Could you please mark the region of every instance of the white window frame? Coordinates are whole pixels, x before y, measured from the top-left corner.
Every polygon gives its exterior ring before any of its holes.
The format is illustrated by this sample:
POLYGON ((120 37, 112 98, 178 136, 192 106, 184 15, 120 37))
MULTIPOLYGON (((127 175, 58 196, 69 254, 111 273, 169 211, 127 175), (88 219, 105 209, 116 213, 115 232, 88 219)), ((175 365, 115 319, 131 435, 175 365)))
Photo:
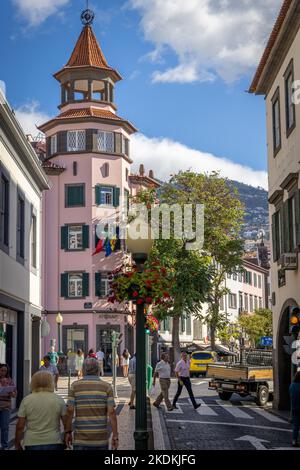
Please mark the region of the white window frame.
POLYGON ((100 296, 103 297, 107 297, 109 293, 109 277, 107 274, 103 274, 101 275, 100 288, 100 296))
POLYGON ((57 134, 56 134, 50 137, 50 151, 51 155, 58 153, 57 152, 57 134))
POLYGON ((233 293, 229 293, 229 308, 234 309, 238 308, 237 307, 237 295, 233 293))
POLYGON ((83 274, 81 273, 76 273, 78 274, 73 273, 68 275, 68 297, 71 298, 82 298, 83 296, 83 274), (71 283, 74 284, 74 293, 71 292, 71 283))
POLYGON ((100 191, 100 205, 113 206, 113 187, 102 187, 100 191), (111 202, 108 201, 108 196, 112 197, 111 198, 111 202), (103 201, 103 197, 104 195, 104 199, 103 201))
POLYGON ((83 226, 81 225, 74 225, 76 224, 68 226, 68 250, 82 250, 83 248, 83 226), (74 241, 74 245, 72 248, 70 241, 71 235, 71 231, 73 231, 74 241), (80 235, 81 237, 81 243, 80 240, 80 235))
POLYGON ((97 147, 98 151, 108 153, 114 153, 114 132, 108 131, 98 131, 97 140, 97 147), (103 147, 101 144, 101 137, 102 135, 103 147))
POLYGON ((68 131, 67 134, 67 144, 68 152, 77 151, 81 151, 86 150, 86 131, 84 130, 78 130, 74 131, 68 131), (71 145, 71 135, 74 140, 74 145, 71 145))

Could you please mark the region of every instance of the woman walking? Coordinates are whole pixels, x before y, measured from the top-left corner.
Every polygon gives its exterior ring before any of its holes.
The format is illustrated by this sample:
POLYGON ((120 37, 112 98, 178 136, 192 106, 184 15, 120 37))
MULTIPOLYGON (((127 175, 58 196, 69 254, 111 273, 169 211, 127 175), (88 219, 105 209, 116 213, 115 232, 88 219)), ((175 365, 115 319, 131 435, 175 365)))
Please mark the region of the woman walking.
POLYGON ((292 447, 300 447, 298 440, 300 428, 300 372, 297 372, 295 376, 294 380, 290 387, 291 407, 293 422, 293 436, 292 447))
POLYGON ((129 352, 128 349, 124 349, 122 356, 122 361, 123 377, 128 377, 129 362, 131 357, 129 352))
POLYGON ((0 394, 0 420, 1 442, 1 450, 8 450, 9 442, 8 443, 9 435, 9 425, 11 406, 11 398, 15 398, 17 394, 15 385, 9 375, 9 366, 6 364, 0 364, 0 391, 2 387, 9 387, 8 392, 4 394, 0 394))
POLYGON ((24 442, 25 450, 64 450, 64 446, 60 428, 61 420, 64 425, 65 430, 66 418, 66 406, 63 399, 54 393, 54 382, 52 374, 44 371, 39 371, 33 375, 31 382, 30 387, 32 393, 24 398, 21 403, 18 413, 18 420, 16 428, 15 441, 15 450, 23 450, 21 443, 22 437, 25 429, 24 442))
POLYGON ((82 378, 83 377, 83 373, 82 371, 84 359, 84 354, 82 350, 78 348, 75 360, 75 369, 77 372, 78 379, 82 378))

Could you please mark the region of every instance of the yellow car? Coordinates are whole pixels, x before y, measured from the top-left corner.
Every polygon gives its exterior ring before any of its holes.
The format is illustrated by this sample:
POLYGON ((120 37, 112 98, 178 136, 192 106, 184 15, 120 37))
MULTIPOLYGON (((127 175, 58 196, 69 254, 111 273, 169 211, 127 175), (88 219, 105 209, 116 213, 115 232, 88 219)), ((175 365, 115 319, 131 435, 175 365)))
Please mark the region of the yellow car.
POLYGON ((215 362, 217 354, 213 351, 196 351, 191 354, 190 363, 190 376, 192 377, 201 375, 206 376, 207 368, 208 364, 211 364, 215 362))

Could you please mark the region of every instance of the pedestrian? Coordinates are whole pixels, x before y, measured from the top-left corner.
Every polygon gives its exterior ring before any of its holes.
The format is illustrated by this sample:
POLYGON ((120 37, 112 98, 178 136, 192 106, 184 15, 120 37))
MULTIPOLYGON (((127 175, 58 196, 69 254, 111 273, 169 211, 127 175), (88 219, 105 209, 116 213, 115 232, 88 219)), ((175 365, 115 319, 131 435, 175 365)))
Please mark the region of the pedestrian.
POLYGON ((49 373, 52 374, 54 381, 55 386, 55 390, 57 390, 58 381, 59 375, 57 367, 50 362, 50 357, 47 355, 43 357, 44 365, 40 367, 39 371, 44 371, 49 373))
POLYGON ((130 353, 129 353, 128 349, 124 349, 122 356, 122 361, 123 377, 128 377, 129 362, 131 357, 130 353))
POLYGON ((83 364, 83 372, 84 376, 82 380, 73 382, 69 394, 67 404, 67 422, 66 445, 70 446, 74 442, 73 446, 74 450, 107 450, 109 438, 108 423, 109 418, 112 430, 112 449, 116 450, 118 447, 118 437, 117 420, 115 408, 115 404, 112 387, 108 383, 103 381, 99 376, 99 363, 97 359, 93 358, 86 358, 83 364), (72 425, 74 413, 75 413, 75 420, 72 431, 72 425), (74 441, 72 435, 74 430, 74 441))
POLYGON ((91 358, 96 358, 97 360, 96 352, 95 354, 94 349, 90 349, 88 353, 88 357, 91 358))
POLYGON ((159 408, 162 401, 164 400, 168 411, 172 411, 174 409, 169 399, 169 390, 171 383, 171 368, 169 362, 169 355, 166 353, 161 353, 161 361, 157 363, 154 374, 153 382, 153 386, 155 386, 157 376, 159 379, 161 392, 156 399, 153 404, 157 408, 159 408))
POLYGON ((181 394, 184 385, 187 390, 190 398, 195 410, 199 408, 202 404, 197 404, 193 394, 192 387, 190 379, 190 361, 188 357, 187 352, 182 352, 181 359, 177 364, 175 368, 175 373, 178 380, 178 387, 177 392, 173 400, 173 408, 177 408, 176 404, 178 399, 181 394))
POLYGON ((51 346, 50 350, 47 354, 50 358, 50 363, 53 365, 57 366, 57 365, 59 361, 59 357, 57 352, 55 351, 55 347, 53 346, 51 346))
POLYGON ((130 409, 135 409, 135 405, 134 405, 136 393, 136 355, 135 353, 131 359, 130 359, 129 363, 128 376, 128 380, 130 384, 131 388, 131 393, 130 400, 128 404, 130 407, 130 409))
POLYGON ((0 364, 0 421, 1 441, 1 450, 8 450, 9 442, 9 426, 11 407, 11 398, 16 398, 17 394, 15 385, 13 381, 10 377, 9 370, 9 366, 6 364, 0 364), (3 388, 10 387, 6 390, 3 388), (1 394, 1 387, 3 389, 1 394))
POLYGON ((104 361, 105 355, 101 347, 98 352, 97 351, 96 356, 99 362, 100 372, 100 376, 104 376, 104 361))
POLYGON ((83 375, 82 370, 84 359, 84 354, 82 350, 80 349, 78 349, 77 352, 75 359, 75 369, 77 372, 78 379, 82 378, 83 375))
POLYGON ((295 376, 293 382, 290 387, 291 407, 293 423, 293 436, 292 447, 300 447, 298 440, 299 436, 300 426, 300 372, 298 371, 295 376))
POLYGON ((66 420, 66 406, 63 399, 54 393, 54 382, 52 374, 45 371, 40 371, 35 373, 32 377, 30 385, 31 394, 27 395, 22 401, 18 413, 18 419, 16 427, 15 440, 15 450, 22 450, 21 441, 24 433, 24 440, 23 444, 26 450, 64 450, 64 444, 61 433, 61 421, 65 430, 66 420))

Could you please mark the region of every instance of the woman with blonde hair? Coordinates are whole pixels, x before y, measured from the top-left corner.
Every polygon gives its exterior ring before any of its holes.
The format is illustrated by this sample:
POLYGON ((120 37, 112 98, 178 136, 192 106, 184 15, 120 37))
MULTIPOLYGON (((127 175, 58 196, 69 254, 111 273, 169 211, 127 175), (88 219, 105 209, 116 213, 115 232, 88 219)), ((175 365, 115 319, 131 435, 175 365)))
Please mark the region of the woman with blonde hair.
POLYGON ((26 450, 64 450, 63 439, 60 430, 60 422, 62 421, 65 429, 66 415, 66 407, 63 399, 54 393, 54 382, 52 374, 44 371, 39 371, 32 376, 30 387, 32 393, 24 398, 21 403, 18 413, 18 420, 16 428, 15 443, 15 450, 23 450, 21 443, 24 431, 25 431, 23 444, 26 450))
POLYGON ((84 358, 84 354, 82 350, 78 348, 77 353, 75 359, 75 370, 77 371, 78 379, 82 378, 83 376, 83 371, 82 373, 84 358))

